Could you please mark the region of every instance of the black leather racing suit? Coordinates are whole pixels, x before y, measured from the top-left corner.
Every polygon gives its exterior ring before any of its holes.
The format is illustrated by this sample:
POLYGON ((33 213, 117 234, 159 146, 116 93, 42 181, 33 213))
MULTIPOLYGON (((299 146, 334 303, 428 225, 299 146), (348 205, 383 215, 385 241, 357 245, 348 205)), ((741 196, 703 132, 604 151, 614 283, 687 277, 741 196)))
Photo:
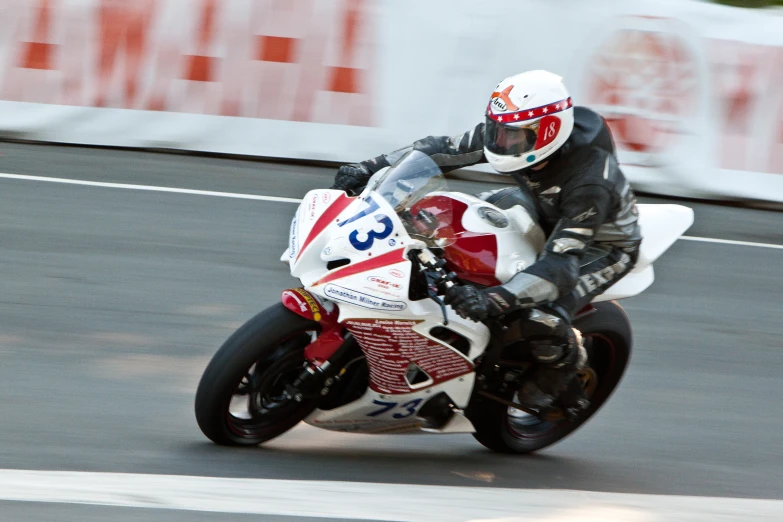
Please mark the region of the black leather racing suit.
MULTIPOLYGON (((502 286, 519 298, 519 305, 528 307, 549 302, 556 313, 569 322, 575 313, 630 271, 636 262, 641 238, 634 193, 618 165, 612 136, 604 121, 598 114, 584 107, 574 107, 575 126, 569 139, 540 170, 527 169, 511 173, 521 188, 510 188, 484 193, 480 197, 503 208, 526 203, 532 194, 539 221, 548 238, 544 252, 537 261, 502 286)), ((426 152, 445 172, 485 162, 482 123, 469 132, 453 137, 426 137, 407 148, 361 163, 372 173, 393 163, 411 149, 426 152)))

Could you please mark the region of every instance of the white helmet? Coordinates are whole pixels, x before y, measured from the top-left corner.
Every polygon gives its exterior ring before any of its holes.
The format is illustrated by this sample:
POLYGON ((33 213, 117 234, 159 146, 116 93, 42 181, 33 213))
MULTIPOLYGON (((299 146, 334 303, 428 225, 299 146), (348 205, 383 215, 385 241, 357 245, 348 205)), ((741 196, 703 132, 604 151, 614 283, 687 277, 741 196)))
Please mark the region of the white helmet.
POLYGON ((499 172, 512 172, 535 165, 555 153, 569 138, 574 126, 573 103, 562 81, 562 77, 546 71, 530 71, 507 78, 497 86, 488 105, 484 130, 485 156, 492 167, 499 172))

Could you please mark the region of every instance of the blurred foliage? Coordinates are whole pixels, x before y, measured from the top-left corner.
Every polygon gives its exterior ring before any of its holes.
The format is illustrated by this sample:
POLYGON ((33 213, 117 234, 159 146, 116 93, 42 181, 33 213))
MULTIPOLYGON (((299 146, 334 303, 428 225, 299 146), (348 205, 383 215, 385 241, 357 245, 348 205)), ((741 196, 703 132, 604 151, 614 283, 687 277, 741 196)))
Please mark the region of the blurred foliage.
POLYGON ((717 3, 741 7, 746 7, 753 8, 773 6, 783 6, 783 0, 713 0, 717 3))

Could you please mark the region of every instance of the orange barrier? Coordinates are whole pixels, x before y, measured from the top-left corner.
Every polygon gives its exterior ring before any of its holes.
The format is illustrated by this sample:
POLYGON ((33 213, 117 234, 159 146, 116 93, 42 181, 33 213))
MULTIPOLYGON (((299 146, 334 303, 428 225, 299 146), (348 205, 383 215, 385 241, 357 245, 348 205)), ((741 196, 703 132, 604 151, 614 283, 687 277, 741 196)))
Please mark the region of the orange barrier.
POLYGON ((5 1, 0 31, 13 37, 4 41, 6 59, 0 74, 3 81, 0 96, 3 100, 96 107, 107 107, 369 126, 373 125, 371 83, 369 79, 374 59, 370 37, 374 20, 367 0, 320 2, 316 0, 276 0, 239 3, 225 0, 102 0, 76 3, 58 0, 5 1))

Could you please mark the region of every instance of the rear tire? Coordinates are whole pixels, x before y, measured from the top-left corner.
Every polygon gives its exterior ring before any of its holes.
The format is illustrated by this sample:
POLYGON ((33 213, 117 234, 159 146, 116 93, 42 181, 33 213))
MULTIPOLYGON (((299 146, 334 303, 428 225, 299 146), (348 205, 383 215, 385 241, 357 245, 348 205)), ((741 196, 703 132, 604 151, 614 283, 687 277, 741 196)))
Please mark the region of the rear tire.
POLYGON ((630 359, 632 342, 630 323, 624 311, 615 301, 593 304, 596 310, 574 320, 574 326, 582 333, 589 356, 589 365, 593 372, 590 377, 596 380, 590 399, 591 406, 575 420, 543 421, 536 417, 487 398, 475 396, 470 408, 470 418, 476 430, 474 436, 482 445, 496 452, 522 454, 537 451, 563 440, 590 419, 609 398, 621 380, 630 359))
POLYGON ((223 345, 214 356, 203 373, 195 398, 195 414, 200 429, 209 439, 218 444, 236 446, 254 446, 275 438, 295 426, 315 409, 315 403, 309 402, 297 403, 281 394, 286 384, 291 383, 302 370, 304 363, 304 348, 312 341, 308 332, 320 329, 318 323, 304 319, 278 303, 258 314, 237 330, 223 345), (247 413, 233 412, 237 404, 247 402, 247 413))

